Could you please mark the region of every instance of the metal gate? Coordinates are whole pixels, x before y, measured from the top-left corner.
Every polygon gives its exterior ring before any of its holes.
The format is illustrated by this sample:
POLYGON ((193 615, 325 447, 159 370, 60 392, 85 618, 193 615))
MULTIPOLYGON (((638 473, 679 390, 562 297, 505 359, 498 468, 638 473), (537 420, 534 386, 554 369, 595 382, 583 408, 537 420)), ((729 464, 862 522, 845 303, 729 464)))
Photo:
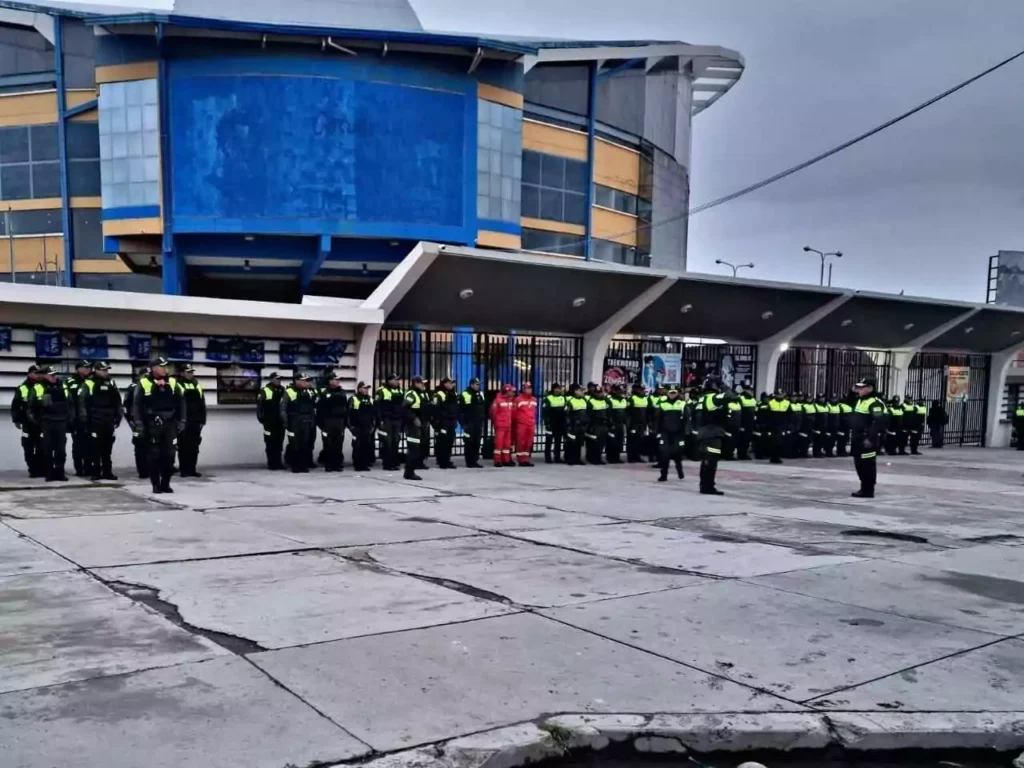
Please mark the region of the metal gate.
MULTIPOLYGON (((582 373, 582 337, 545 335, 493 334, 459 330, 428 330, 397 328, 384 328, 376 346, 374 371, 375 387, 382 385, 389 374, 397 375, 405 389, 413 376, 423 376, 430 391, 440 386, 441 379, 448 377, 456 380, 457 390, 464 390, 471 378, 478 378, 489 405, 503 384, 510 383, 518 389, 524 381, 530 381, 539 401, 556 381, 565 387, 580 380, 582 373)), ((534 450, 542 450, 544 437, 538 428, 534 443, 534 450)), ((456 442, 456 453, 462 453, 461 442, 456 442)), ((491 435, 489 422, 484 435, 491 435)))
POLYGON ((946 443, 960 445, 984 445, 986 435, 988 380, 990 372, 990 356, 984 355, 933 353, 925 352, 915 355, 910 365, 905 393, 907 399, 926 401, 929 406, 938 403, 945 408, 948 418, 945 436, 946 443), (968 389, 966 399, 951 401, 947 399, 950 366, 968 368, 968 389))
POLYGON ((757 347, 752 345, 716 344, 688 344, 649 339, 614 339, 609 346, 606 356, 606 369, 623 361, 631 361, 637 373, 637 380, 651 388, 652 383, 649 368, 652 356, 679 354, 681 358, 681 383, 683 387, 699 386, 707 375, 718 375, 726 388, 733 390, 739 385, 755 383, 757 370, 757 347))
POLYGON ((822 347, 793 347, 784 352, 778 365, 775 386, 790 394, 798 392, 814 396, 821 394, 844 396, 849 393, 858 379, 869 376, 877 379, 876 391, 883 394, 888 392, 891 374, 891 355, 890 351, 874 350, 841 349, 822 347))

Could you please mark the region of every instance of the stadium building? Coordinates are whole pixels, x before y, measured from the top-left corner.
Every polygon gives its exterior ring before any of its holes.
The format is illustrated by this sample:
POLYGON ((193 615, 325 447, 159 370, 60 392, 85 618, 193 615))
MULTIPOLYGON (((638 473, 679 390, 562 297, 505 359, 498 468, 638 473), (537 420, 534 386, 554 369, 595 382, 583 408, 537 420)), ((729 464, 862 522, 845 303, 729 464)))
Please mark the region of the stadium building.
POLYGON ((407 0, 291 0, 153 0, 149 10, 64 1, 4 2, 0 8, 0 194, 10 258, 0 260, 8 279, 79 287, 296 302, 306 293, 364 298, 419 241, 493 249, 538 251, 573 258, 675 270, 685 269, 692 118, 728 91, 744 70, 741 56, 725 48, 656 41, 565 41, 426 32, 407 0))

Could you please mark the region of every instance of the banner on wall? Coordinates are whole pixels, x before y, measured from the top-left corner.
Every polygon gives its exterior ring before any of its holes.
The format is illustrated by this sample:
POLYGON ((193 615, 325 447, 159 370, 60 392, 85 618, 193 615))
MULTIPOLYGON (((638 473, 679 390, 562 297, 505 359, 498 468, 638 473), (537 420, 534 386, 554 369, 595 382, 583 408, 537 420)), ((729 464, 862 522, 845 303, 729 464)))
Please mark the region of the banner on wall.
POLYGON ((232 350, 233 340, 228 338, 208 338, 205 352, 205 356, 208 361, 229 363, 232 359, 232 350))
POLYGON ((657 353, 643 355, 643 363, 641 372, 642 382, 646 389, 652 391, 659 386, 668 385, 678 385, 682 383, 682 353, 657 353))
POLYGON ((128 352, 130 361, 150 361, 152 356, 152 339, 151 335, 132 334, 128 334, 128 352))
POLYGON ((12 329, 9 327, 0 327, 0 351, 11 351, 12 337, 12 329))
POLYGON ((341 341, 314 341, 310 343, 310 355, 311 363, 315 365, 337 365, 344 354, 347 347, 347 342, 341 341))
POLYGON ((108 338, 106 334, 88 333, 80 332, 78 336, 78 343, 79 355, 84 359, 92 361, 105 360, 109 355, 108 338))
POLYGON ((165 349, 165 355, 168 360, 191 362, 194 358, 192 337, 172 336, 167 336, 164 343, 165 349))
POLYGON ((728 391, 737 391, 744 386, 753 386, 753 360, 747 357, 740 357, 731 353, 727 353, 721 356, 719 367, 719 374, 722 380, 723 388, 728 391))
POLYGON ((265 346, 263 341, 254 341, 250 339, 210 337, 207 341, 205 356, 208 361, 220 363, 239 362, 254 364, 263 363, 265 358, 265 346))
POLYGON ((35 331, 35 337, 36 357, 40 359, 53 359, 62 357, 63 351, 63 344, 62 337, 59 331, 35 331))
POLYGON ((298 358, 301 346, 300 342, 289 342, 281 341, 279 348, 279 360, 282 365, 292 365, 296 363, 298 358))
POLYGON ((603 384, 610 386, 619 386, 626 390, 639 381, 641 365, 638 359, 618 357, 606 357, 604 363, 603 384))
POLYGON ((967 366, 949 366, 947 376, 947 401, 966 401, 969 395, 970 379, 970 368, 967 366))

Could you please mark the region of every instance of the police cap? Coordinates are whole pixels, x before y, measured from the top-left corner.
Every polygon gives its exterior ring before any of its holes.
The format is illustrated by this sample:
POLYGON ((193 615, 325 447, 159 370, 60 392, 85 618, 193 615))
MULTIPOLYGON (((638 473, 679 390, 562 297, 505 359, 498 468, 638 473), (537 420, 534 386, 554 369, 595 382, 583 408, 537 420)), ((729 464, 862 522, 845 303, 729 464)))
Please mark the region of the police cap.
POLYGON ((551 385, 551 389, 554 390, 558 390, 563 388, 563 384, 556 382, 551 385))
POLYGON ((476 377, 474 377, 469 380, 469 385, 475 385, 473 384, 479 385, 480 383, 480 379, 476 377))
POLYGON ((41 368, 37 365, 34 364, 29 366, 28 371, 27 369, 28 374, 34 374, 39 373, 40 369, 41 368))
POLYGON ((101 371, 109 371, 111 366, 105 361, 100 361, 93 365, 94 370, 101 371))
POLYGON ((357 390, 368 389, 369 385, 365 382, 361 381, 359 381, 357 385, 357 390))
POLYGON ((279 373, 275 371, 268 374, 267 378, 269 379, 267 380, 277 380, 281 377, 279 373))
POLYGON ((195 373, 195 368, 192 364, 187 364, 182 367, 182 373, 195 373))
MULTIPOLYGON (((424 383, 425 379, 421 376, 416 376, 412 377, 411 382, 413 384, 420 383, 424 383)), ((398 377, 393 377, 396 378, 398 377)))
POLYGON ((91 368, 92 364, 89 360, 81 359, 76 364, 76 368, 91 368))
POLYGON ((399 379, 398 375, 394 373, 389 373, 386 378, 387 383, 388 382, 399 379))
POLYGON ((328 370, 324 375, 324 380, 329 382, 330 381, 337 380, 338 378, 337 374, 332 370, 328 370))
POLYGON ((54 366, 50 365, 44 365, 39 368, 38 373, 41 375, 56 375, 58 372, 54 366))
POLYGON ((152 361, 150 367, 166 367, 170 364, 166 357, 159 357, 152 361))
POLYGON ((857 388, 870 387, 874 388, 876 385, 876 381, 874 377, 866 376, 858 379, 858 381, 853 385, 857 388))
POLYGON ((296 373, 295 378, 296 381, 302 381, 309 382, 313 379, 307 374, 301 373, 296 373))
POLYGON ((450 383, 450 384, 454 384, 455 380, 451 378, 447 377, 445 377, 441 379, 440 384, 442 385, 450 383))

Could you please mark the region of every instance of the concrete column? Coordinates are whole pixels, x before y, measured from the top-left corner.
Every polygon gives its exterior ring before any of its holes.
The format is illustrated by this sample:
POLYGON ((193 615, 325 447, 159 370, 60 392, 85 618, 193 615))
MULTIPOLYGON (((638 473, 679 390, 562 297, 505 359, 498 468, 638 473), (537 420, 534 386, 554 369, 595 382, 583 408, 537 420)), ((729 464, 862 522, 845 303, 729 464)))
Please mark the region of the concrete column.
POLYGON ((356 376, 357 382, 362 381, 372 387, 374 382, 374 363, 376 347, 383 324, 369 324, 362 327, 358 335, 356 354, 356 376))
POLYGON ((891 371, 889 391, 885 394, 889 397, 897 395, 903 398, 904 396, 909 377, 909 368, 917 350, 913 349, 907 350, 893 350, 890 367, 891 371))
POLYGON ((589 381, 598 382, 602 380, 604 359, 611 341, 627 324, 652 304, 677 282, 677 277, 664 277, 628 303, 599 326, 584 335, 582 355, 582 369, 583 383, 589 381))
POLYGON ((992 355, 989 376, 989 383, 987 397, 987 419, 985 443, 986 447, 1006 447, 1010 445, 1011 423, 1000 423, 1004 402, 1004 393, 1010 368, 1017 355, 1024 349, 1024 344, 1020 344, 1004 351, 992 355))
POLYGON ((187 269, 184 258, 172 242, 166 244, 162 252, 162 287, 164 295, 187 295, 187 269))

